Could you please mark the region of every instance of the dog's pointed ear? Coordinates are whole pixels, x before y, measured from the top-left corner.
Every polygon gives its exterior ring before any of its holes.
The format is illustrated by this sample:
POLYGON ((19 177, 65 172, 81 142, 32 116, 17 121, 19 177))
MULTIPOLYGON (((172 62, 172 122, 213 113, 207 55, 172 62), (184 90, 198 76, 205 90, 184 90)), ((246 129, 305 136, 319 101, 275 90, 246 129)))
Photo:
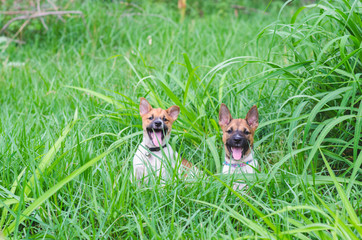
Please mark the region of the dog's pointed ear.
POLYGON ((219 124, 223 129, 223 127, 228 125, 231 122, 232 118, 229 110, 226 105, 222 103, 220 107, 219 114, 219 124))
POLYGON ((166 111, 172 119, 174 122, 177 119, 180 112, 180 107, 175 105, 173 106, 172 106, 166 110, 166 111))
POLYGON ((140 115, 142 116, 146 114, 152 110, 152 106, 149 103, 145 98, 141 97, 140 100, 140 107, 139 105, 140 115))
POLYGON ((256 105, 254 105, 249 111, 245 119, 249 125, 253 130, 254 131, 256 130, 259 124, 258 118, 259 119, 258 111, 256 105))

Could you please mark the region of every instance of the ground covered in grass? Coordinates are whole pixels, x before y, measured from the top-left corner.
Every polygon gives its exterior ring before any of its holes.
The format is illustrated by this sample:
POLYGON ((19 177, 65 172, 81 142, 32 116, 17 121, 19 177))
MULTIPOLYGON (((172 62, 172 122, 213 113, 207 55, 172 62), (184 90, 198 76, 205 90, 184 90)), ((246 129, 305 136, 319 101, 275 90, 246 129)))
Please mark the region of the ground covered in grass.
MULTIPOLYGON (((18 36, 25 44, 9 43, 3 36, 12 36, 22 24, 15 23, 4 33, 0 42, 0 105, 0 229, 3 235, 15 238, 88 239, 124 239, 128 238, 185 239, 239 238, 250 239, 356 239, 362 238, 361 118, 362 114, 361 93, 362 50, 361 7, 360 1, 326 1, 303 8, 299 5, 260 1, 236 17, 230 2, 188 6, 184 21, 180 21, 180 14, 176 5, 159 1, 155 3, 140 1, 136 4, 126 4, 115 1, 85 1, 67 4, 67 10, 81 10, 85 17, 65 16, 65 24, 54 17, 45 18, 48 30, 38 20, 34 20, 18 36), (156 183, 141 187, 130 181, 133 156, 142 138, 141 123, 138 107, 140 97, 146 97, 152 105, 166 108, 175 104, 180 106, 181 113, 172 130, 171 145, 187 159, 205 170, 205 176, 190 183, 175 177, 164 186, 156 183), (221 103, 227 104, 233 116, 244 117, 252 105, 258 105, 260 124, 255 137, 255 153, 261 168, 260 173, 240 177, 250 185, 246 191, 237 193, 228 188, 231 180, 218 175, 222 169, 223 149, 218 119, 218 111, 221 103)), ((10 19, 0 14, 1 23, 10 19)))

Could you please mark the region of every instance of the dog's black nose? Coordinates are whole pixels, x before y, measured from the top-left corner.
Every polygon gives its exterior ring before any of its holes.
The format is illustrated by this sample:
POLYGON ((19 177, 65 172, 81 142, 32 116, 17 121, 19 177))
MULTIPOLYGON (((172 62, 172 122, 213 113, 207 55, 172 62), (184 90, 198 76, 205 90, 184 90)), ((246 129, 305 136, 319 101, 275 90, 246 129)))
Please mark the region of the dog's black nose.
POLYGON ((242 140, 242 136, 238 134, 234 137, 234 142, 236 143, 240 143, 242 140))
POLYGON ((154 123, 156 127, 161 127, 162 123, 162 121, 160 120, 155 120, 154 123))

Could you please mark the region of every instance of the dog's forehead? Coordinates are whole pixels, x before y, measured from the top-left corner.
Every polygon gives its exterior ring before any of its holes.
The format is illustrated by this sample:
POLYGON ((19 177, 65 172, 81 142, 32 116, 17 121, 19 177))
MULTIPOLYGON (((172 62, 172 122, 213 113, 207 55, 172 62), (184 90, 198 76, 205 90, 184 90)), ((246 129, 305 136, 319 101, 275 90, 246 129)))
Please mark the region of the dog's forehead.
POLYGON ((249 129, 249 126, 246 120, 244 119, 234 119, 229 123, 228 128, 232 128, 231 127, 235 130, 240 130, 249 129))
POLYGON ((167 114, 166 110, 165 110, 161 108, 155 108, 157 109, 153 109, 148 113, 153 115, 156 116, 163 116, 167 115, 167 114))

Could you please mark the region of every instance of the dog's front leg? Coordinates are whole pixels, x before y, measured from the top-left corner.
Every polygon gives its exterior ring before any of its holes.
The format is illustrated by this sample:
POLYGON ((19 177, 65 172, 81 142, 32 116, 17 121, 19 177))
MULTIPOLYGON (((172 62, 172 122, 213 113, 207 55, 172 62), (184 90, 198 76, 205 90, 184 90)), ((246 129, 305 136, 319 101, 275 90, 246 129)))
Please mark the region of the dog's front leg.
POLYGON ((246 184, 235 182, 233 184, 233 190, 238 191, 239 191, 243 190, 246 186, 246 184))
POLYGON ((145 174, 146 176, 145 171, 146 171, 145 166, 138 166, 134 168, 134 176, 137 181, 138 179, 139 185, 141 182, 139 180, 144 179, 144 181, 147 181, 143 178, 145 178, 145 174))

